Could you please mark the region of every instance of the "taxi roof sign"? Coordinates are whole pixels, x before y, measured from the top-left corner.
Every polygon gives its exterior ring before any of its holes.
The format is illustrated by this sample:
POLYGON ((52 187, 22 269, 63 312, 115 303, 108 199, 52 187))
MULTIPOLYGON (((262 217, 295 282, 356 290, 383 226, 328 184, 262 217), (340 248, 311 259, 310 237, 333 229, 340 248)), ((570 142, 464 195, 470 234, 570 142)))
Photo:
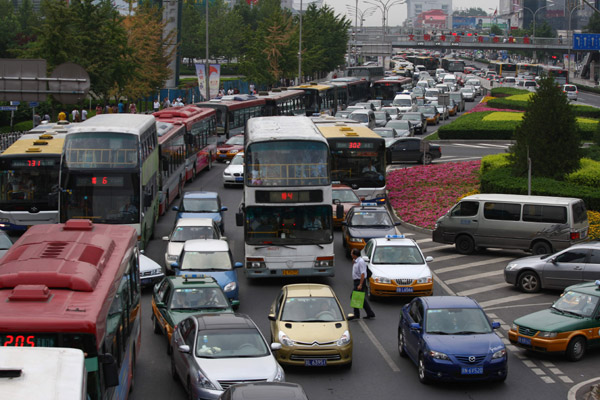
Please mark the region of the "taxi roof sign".
POLYGON ((374 202, 361 202, 361 206, 363 207, 374 206, 378 206, 378 203, 374 202))
POLYGON ((402 235, 386 235, 386 239, 388 240, 393 239, 404 239, 405 237, 405 236, 401 234, 402 235))

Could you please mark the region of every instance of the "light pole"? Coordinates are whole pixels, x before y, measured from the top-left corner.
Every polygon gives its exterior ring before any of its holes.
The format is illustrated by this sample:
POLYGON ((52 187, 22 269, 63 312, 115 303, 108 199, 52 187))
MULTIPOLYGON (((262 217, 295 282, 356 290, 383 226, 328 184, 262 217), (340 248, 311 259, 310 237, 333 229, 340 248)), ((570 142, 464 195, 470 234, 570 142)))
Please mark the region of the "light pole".
POLYGON ((397 4, 403 4, 407 1, 403 0, 388 0, 384 2, 383 0, 372 0, 377 2, 364 1, 367 4, 369 4, 378 8, 382 11, 382 30, 383 40, 385 43, 386 27, 386 18, 388 11, 388 9, 397 4))
POLYGON ((568 77, 570 77, 571 71, 571 46, 573 34, 571 29, 571 25, 572 15, 574 11, 580 7, 585 6, 585 2, 576 6, 570 11, 568 25, 567 37, 568 51, 568 60, 567 58, 568 64, 567 69, 568 73, 568 77))
POLYGON ((209 15, 208 0, 204 0, 205 2, 205 8, 206 30, 206 63, 205 68, 206 90, 206 100, 210 100, 210 75, 209 52, 209 27, 208 29, 209 15))
POLYGON ((548 7, 551 5, 555 4, 551 2, 548 2, 548 4, 537 9, 533 14, 533 36, 535 39, 536 23, 536 16, 539 11, 548 7))
POLYGON ((302 70, 301 66, 302 58, 302 12, 303 4, 302 0, 300 2, 299 24, 299 42, 298 63, 298 84, 299 86, 301 82, 302 70))

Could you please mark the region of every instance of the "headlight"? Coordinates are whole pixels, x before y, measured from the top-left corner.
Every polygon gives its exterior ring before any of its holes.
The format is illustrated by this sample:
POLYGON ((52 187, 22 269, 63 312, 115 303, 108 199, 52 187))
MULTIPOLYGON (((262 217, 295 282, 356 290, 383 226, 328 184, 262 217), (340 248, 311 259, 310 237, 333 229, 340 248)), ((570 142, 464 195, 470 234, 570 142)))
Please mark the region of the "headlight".
POLYGON ((229 153, 234 154, 238 153, 240 151, 238 150, 230 150, 229 153))
POLYGON ((378 276, 372 276, 373 281, 377 283, 386 284, 390 284, 391 282, 390 278, 378 276))
POLYGON ((429 353, 430 357, 435 358, 433 359, 449 360, 449 356, 444 353, 431 350, 429 353))
POLYGON ((228 177, 231 176, 231 173, 227 171, 224 171, 223 175, 228 177))
POLYGON ((557 336, 557 332, 553 332, 541 331, 538 333, 538 337, 545 338, 553 338, 557 336))
POLYGON ((357 243, 362 243, 364 242, 362 238, 356 238, 350 237, 349 240, 350 242, 357 243))
POLYGON ((198 370, 198 384, 201 388, 213 390, 216 390, 216 388, 209 379, 205 376, 201 370, 198 370))
POLYGON ((294 341, 289 338, 284 332, 280 331, 279 332, 278 337, 279 341, 281 344, 289 347, 290 346, 294 346, 294 341))
POLYGON ((342 346, 350 342, 350 334, 348 330, 347 329, 337 341, 337 345, 339 346, 342 346))
POLYGON ((285 381, 285 377, 284 370, 280 367, 282 366, 277 365, 277 371, 275 376, 273 379, 274 382, 283 382, 285 381))
POLYGON ((236 282, 229 282, 229 283, 225 285, 223 289, 225 293, 226 292, 229 292, 234 291, 237 287, 237 286, 236 282))
POLYGON ((492 359, 496 359, 505 357, 506 355, 506 349, 502 348, 504 349, 499 350, 494 353, 493 352, 492 359))
POLYGON ((432 277, 430 276, 426 276, 428 277, 424 277, 417 279, 417 284, 422 284, 431 283, 432 281, 432 277))
POLYGON ((508 271, 510 271, 517 268, 518 266, 518 264, 516 263, 509 263, 506 267, 505 269, 508 271))
POLYGON ((511 326, 511 330, 516 331, 518 331, 518 327, 514 322, 511 326))
POLYGON ((176 255, 167 255, 167 261, 172 262, 177 262, 178 258, 178 256, 176 255))

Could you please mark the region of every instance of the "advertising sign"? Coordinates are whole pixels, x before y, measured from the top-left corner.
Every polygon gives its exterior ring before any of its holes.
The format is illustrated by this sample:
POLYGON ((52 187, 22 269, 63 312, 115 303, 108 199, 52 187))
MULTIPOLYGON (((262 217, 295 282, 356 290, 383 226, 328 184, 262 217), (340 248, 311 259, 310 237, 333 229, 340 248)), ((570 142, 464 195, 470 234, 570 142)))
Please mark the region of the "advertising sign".
MULTIPOLYGON (((218 94, 219 89, 220 85, 220 64, 211 64, 209 67, 209 78, 210 94, 210 98, 215 98, 218 94)), ((196 63, 196 74, 197 74, 199 90, 201 95, 204 99, 207 99, 206 90, 206 73, 205 64, 196 63)))

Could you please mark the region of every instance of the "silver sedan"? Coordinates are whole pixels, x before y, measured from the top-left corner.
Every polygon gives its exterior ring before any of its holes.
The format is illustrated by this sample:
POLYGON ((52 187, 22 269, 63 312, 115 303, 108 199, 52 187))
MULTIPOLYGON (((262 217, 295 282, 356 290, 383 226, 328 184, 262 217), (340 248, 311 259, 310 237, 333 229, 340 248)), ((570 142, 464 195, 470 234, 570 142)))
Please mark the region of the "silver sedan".
POLYGON ((590 242, 575 245, 554 254, 537 255, 517 259, 509 262, 504 271, 504 276, 507 283, 515 285, 523 291, 529 293, 537 292, 543 288, 552 289, 563 289, 568 286, 586 281, 594 281, 600 277, 600 242, 590 242))

